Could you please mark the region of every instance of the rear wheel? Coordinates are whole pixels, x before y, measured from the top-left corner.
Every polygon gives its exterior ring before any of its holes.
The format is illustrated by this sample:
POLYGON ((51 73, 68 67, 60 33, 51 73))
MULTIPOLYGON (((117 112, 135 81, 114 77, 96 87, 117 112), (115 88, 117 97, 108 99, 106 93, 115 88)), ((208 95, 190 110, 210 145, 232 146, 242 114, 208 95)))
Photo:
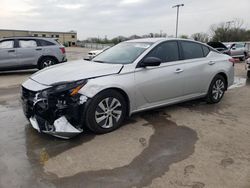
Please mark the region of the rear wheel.
POLYGON ((42 58, 38 64, 38 69, 40 69, 40 70, 47 67, 51 66, 57 63, 57 61, 53 58, 49 57, 46 57, 42 58))
POLYGON ((207 95, 207 99, 206 99, 208 103, 212 103, 210 104, 221 102, 219 101, 223 98, 226 88, 226 82, 224 77, 220 75, 216 75, 212 81, 210 85, 209 90, 207 95))
POLYGON ((247 75, 248 78, 250 78, 250 70, 248 70, 247 75))
POLYGON ((102 134, 110 132, 120 127, 126 115, 126 102, 123 96, 118 92, 114 90, 106 90, 96 95, 92 100, 88 107, 86 114, 86 124, 89 129, 94 132, 98 134, 102 134))

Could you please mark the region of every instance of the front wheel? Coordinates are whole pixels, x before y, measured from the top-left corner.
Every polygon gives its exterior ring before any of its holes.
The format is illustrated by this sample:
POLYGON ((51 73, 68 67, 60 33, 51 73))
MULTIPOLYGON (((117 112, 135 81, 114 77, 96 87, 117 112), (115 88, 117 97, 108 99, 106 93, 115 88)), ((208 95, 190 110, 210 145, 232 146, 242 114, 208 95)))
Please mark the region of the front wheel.
POLYGON ((126 115, 126 111, 127 107, 126 102, 123 96, 118 92, 114 90, 106 90, 96 95, 92 100, 88 106, 88 108, 86 111, 86 124, 89 129, 95 133, 100 134, 102 134, 110 132, 120 127, 126 115))
POLYGON ((210 85, 209 90, 207 95, 207 99, 206 99, 208 103, 212 103, 210 104, 221 102, 219 101, 223 98, 226 88, 226 82, 224 77, 220 75, 216 75, 212 81, 210 85))

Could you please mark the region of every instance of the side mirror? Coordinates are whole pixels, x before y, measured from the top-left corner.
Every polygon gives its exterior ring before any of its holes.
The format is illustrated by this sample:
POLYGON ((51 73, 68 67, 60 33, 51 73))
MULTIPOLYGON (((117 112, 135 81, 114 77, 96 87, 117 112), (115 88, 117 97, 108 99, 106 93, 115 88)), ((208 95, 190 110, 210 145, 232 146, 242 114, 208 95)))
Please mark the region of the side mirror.
POLYGON ((236 47, 234 46, 230 49, 235 50, 236 50, 236 47))
POLYGON ((162 62, 163 61, 159 58, 153 57, 148 57, 146 58, 140 63, 140 67, 157 66, 159 66, 162 62))

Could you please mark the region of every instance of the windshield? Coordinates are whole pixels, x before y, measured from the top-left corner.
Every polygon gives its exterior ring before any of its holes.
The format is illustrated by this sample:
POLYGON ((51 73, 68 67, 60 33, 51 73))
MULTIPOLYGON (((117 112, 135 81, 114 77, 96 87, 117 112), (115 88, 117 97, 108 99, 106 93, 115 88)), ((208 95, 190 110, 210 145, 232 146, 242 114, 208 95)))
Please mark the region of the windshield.
POLYGON ((242 43, 238 43, 234 46, 237 48, 244 48, 245 45, 242 43))
POLYGON ((152 45, 152 43, 142 42, 123 42, 105 51, 99 55, 92 59, 92 61, 97 62, 103 63, 118 64, 128 64, 132 63, 147 49, 152 45))

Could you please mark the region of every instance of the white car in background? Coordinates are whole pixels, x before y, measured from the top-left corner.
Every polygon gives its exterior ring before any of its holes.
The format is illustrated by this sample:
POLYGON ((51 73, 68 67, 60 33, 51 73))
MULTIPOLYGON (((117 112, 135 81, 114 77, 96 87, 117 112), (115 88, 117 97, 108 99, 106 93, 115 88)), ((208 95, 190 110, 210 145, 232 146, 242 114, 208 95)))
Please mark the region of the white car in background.
POLYGON ((106 47, 100 50, 93 50, 89 52, 88 53, 86 60, 91 60, 99 54, 106 50, 110 48, 109 46, 107 47, 106 47))

